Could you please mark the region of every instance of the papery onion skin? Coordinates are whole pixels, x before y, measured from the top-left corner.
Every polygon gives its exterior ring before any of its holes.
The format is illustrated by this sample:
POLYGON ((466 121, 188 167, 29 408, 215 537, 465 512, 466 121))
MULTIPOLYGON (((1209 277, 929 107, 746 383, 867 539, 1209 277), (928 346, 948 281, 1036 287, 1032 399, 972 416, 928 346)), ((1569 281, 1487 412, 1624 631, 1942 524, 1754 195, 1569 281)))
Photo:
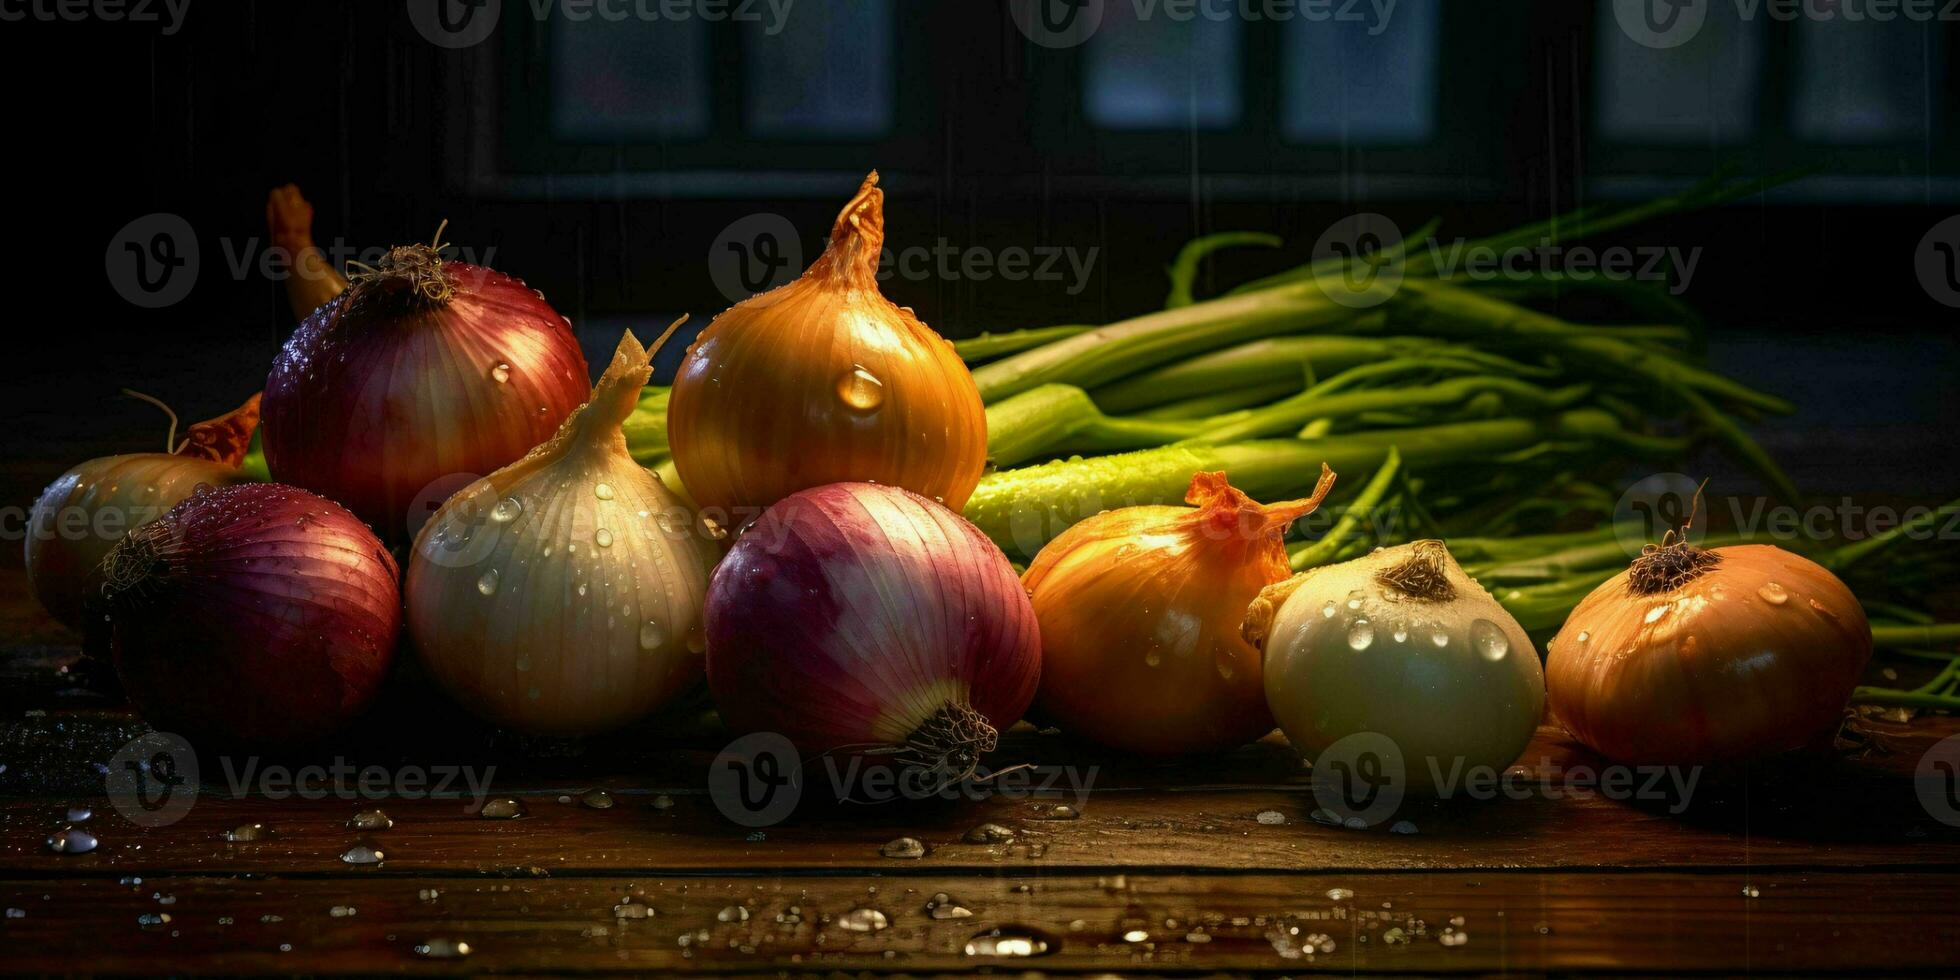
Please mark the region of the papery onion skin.
POLYGON ((264 450, 273 479, 313 490, 338 501, 370 523, 388 542, 403 541, 426 514, 409 514, 441 480, 481 476, 512 462, 546 439, 588 394, 589 370, 567 320, 524 283, 500 272, 463 263, 391 262, 396 253, 434 252, 424 246, 404 246, 393 251, 382 273, 363 279, 306 317, 274 362, 264 396, 264 450), (432 300, 429 276, 439 276, 448 297, 432 300))
POLYGON ((1516 760, 1530 742, 1544 713, 1545 687, 1539 656, 1522 627, 1448 556, 1440 542, 1426 541, 1385 549, 1355 561, 1311 570, 1273 590, 1293 589, 1273 609, 1264 595, 1247 618, 1250 638, 1262 640, 1267 703, 1297 752, 1310 762, 1344 737, 1371 732, 1389 737, 1400 751, 1407 790, 1418 793, 1436 792, 1444 781, 1480 769, 1501 770, 1516 760), (1411 598, 1381 581, 1380 573, 1420 555, 1453 595, 1443 605, 1411 598))
POLYGON ((698 338, 678 372, 670 399, 668 433, 680 478, 705 512, 737 527, 774 502, 802 489, 843 481, 867 481, 906 488, 958 510, 977 485, 987 459, 985 411, 971 376, 954 347, 911 313, 887 300, 879 289, 876 276, 883 238, 882 195, 874 172, 837 219, 827 251, 796 281, 737 304, 717 317, 698 338))
POLYGON ((258 743, 284 744, 308 741, 342 728, 368 705, 387 675, 402 622, 396 564, 376 536, 347 510, 316 495, 278 484, 250 484, 219 489, 201 488, 160 519, 134 532, 111 553, 104 566, 111 647, 118 675, 143 718, 160 729, 258 743))
POLYGON ((1614 761, 1639 765, 1685 765, 1750 761, 1818 745, 1835 731, 1872 651, 1871 629, 1861 606, 1847 587, 1828 570, 1806 558, 1769 545, 1740 545, 1705 551, 1719 560, 1679 587, 1642 595, 1629 586, 1633 569, 1606 582, 1580 602, 1548 647, 1547 675, 1553 713, 1575 739, 1614 761))
POLYGON ((583 734, 616 729, 646 716, 698 684, 704 671, 701 619, 708 578, 721 549, 713 534, 656 476, 630 458, 621 428, 650 372, 650 356, 629 332, 589 403, 574 412, 551 441, 451 498, 423 528, 415 543, 405 586, 409 624, 419 658, 436 680, 464 707, 507 728, 538 734, 583 734))
POLYGON ((1224 473, 1197 473, 1187 499, 1196 507, 1142 506, 1111 510, 1079 522, 1041 550, 1023 577, 1041 626, 1044 667, 1037 702, 1043 718, 1067 731, 1124 751, 1163 756, 1224 750, 1258 738, 1275 727, 1266 703, 1259 650, 1240 636, 1243 613, 1261 589, 1290 575, 1283 538, 1287 524, 1315 508, 1333 484, 1332 473, 1326 470, 1312 498, 1264 507, 1227 485, 1224 473))
MULTIPOLYGON (((1040 672, 1039 630, 1030 603, 1005 556, 973 526, 947 509, 909 490, 848 482, 799 492, 770 507, 737 541, 711 581, 707 610, 708 672, 711 690, 728 724, 738 731, 771 731, 789 738, 806 757, 835 752, 862 752, 940 738, 935 717, 976 713, 995 734, 1019 720, 1034 695, 1040 672)), ((971 774, 979 744, 945 745, 943 737, 931 757, 885 755, 884 759, 955 782, 971 774)))
POLYGON ((249 481, 238 469, 259 419, 260 396, 254 395, 233 412, 191 427, 181 445, 169 453, 138 453, 96 458, 72 468, 46 488, 30 512, 25 545, 25 563, 30 589, 54 619, 78 631, 85 627, 85 608, 100 595, 102 558, 129 532, 160 517, 200 485, 220 487, 249 481))

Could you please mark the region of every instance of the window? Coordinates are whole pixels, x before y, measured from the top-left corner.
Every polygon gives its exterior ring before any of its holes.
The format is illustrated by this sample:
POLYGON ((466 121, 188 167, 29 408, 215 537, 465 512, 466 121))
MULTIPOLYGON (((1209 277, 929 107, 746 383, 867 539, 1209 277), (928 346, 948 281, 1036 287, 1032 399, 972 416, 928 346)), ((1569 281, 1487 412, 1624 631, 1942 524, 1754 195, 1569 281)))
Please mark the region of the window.
POLYGON ((1690 42, 1662 50, 1640 44, 1617 26, 1612 0, 1600 0, 1594 29, 1598 64, 1595 82, 1599 133, 1615 141, 1655 144, 1733 144, 1747 141, 1754 133, 1766 45, 1762 20, 1744 21, 1730 4, 1708 3, 1705 21, 1690 42))
POLYGON ((747 132, 766 137, 854 137, 883 135, 893 122, 893 12, 891 0, 853 0, 849 3, 808 4, 794 8, 794 21, 771 36, 763 25, 751 25, 745 34, 744 123, 747 132))
POLYGON ((1295 143, 1386 144, 1427 142, 1434 133, 1440 0, 1401 0, 1385 22, 1297 18, 1286 24, 1283 53, 1283 136, 1295 143))
POLYGON ((1807 141, 1838 143, 1893 142, 1923 138, 1934 98, 1930 69, 1937 58, 1939 33, 1906 19, 1885 22, 1837 20, 1804 20, 1797 25, 1797 65, 1792 126, 1797 136, 1807 141))
POLYGON ((700 20, 681 22, 628 19, 617 23, 594 18, 559 22, 551 32, 550 125, 555 136, 578 140, 666 140, 702 136, 711 128, 710 55, 708 25, 700 20))
POLYGON ((1241 23, 1236 16, 1214 19, 1195 11, 1186 17, 1173 17, 1160 5, 1154 18, 1140 19, 1136 3, 1105 3, 1103 21, 1092 42, 1082 46, 1087 63, 1086 114, 1094 125, 1112 129, 1228 128, 1238 123, 1241 112, 1241 23))

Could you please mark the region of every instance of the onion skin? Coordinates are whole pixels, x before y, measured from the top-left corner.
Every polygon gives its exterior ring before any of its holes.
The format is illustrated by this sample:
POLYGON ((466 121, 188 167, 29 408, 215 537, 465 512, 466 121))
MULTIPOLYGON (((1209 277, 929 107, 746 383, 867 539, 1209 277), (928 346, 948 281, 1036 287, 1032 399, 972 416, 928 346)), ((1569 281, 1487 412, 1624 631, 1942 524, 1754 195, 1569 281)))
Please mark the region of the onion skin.
POLYGON ((906 488, 959 511, 980 479, 986 460, 986 415, 972 377, 950 342, 880 293, 876 275, 883 238, 882 195, 874 172, 836 220, 828 249, 800 278, 773 291, 749 298, 717 316, 692 346, 676 377, 668 406, 668 435, 682 484, 710 516, 736 527, 772 503, 802 489, 843 481, 866 481, 906 488))
MULTIPOLYGON (((550 436, 590 390, 587 364, 566 320, 523 282, 493 270, 460 263, 441 263, 437 274, 422 266, 365 279, 309 314, 283 348, 268 379, 264 401, 264 449, 272 478, 333 498, 370 523, 389 542, 403 541, 425 515, 410 515, 411 506, 440 480, 463 474, 480 477, 512 462, 550 436), (407 275, 440 275, 452 292, 446 300, 430 300, 407 275)), ((393 254, 426 247, 405 245, 393 254)))
MULTIPOLYGON (((947 708, 972 708, 995 733, 1017 722, 1034 696, 1040 672, 1040 641, 1034 611, 1004 555, 974 527, 944 507, 906 490, 849 482, 798 492, 768 509, 737 541, 711 580, 706 613, 709 683, 726 721, 738 731, 773 731, 790 739, 807 756, 902 745, 947 708)), ((958 782, 973 771, 968 753, 957 752, 944 782, 958 782)), ((884 756, 904 766, 916 760, 884 756)))
POLYGON ((220 489, 200 489, 157 521, 131 533, 106 560, 110 644, 118 675, 143 718, 160 729, 252 743, 291 744, 318 738, 344 726, 370 702, 388 673, 401 623, 396 563, 373 533, 346 509, 313 494, 278 484, 250 484, 220 489))
POLYGON ((1262 679, 1260 651, 1240 635, 1243 613, 1263 588, 1290 575, 1283 535, 1289 523, 1316 508, 1334 481, 1327 472, 1312 499, 1264 507, 1227 485, 1223 472, 1195 475, 1188 499, 1195 507, 1139 506, 1108 511, 1078 523, 1042 549, 1023 577, 1041 626, 1043 654, 1042 681, 1037 700, 1042 717, 1067 731, 1125 751, 1161 756, 1220 751, 1255 739, 1274 729, 1262 679))
POLYGON ((424 527, 413 549, 405 589, 409 625, 419 660, 462 706, 509 729, 542 734, 584 734, 619 728, 646 716, 698 684, 703 674, 702 605, 720 545, 661 481, 630 458, 621 429, 650 373, 650 355, 629 332, 587 404, 575 411, 552 441, 452 497, 424 527))
POLYGON ((1633 765, 1692 765, 1750 761, 1805 748, 1831 736, 1872 653, 1871 630, 1861 606, 1843 582, 1812 561, 1770 545, 1739 545, 1705 552, 1721 559, 1684 586, 1639 596, 1630 589, 1631 570, 1599 586, 1578 605, 1549 646, 1547 673, 1552 710, 1573 738, 1612 760, 1633 765))
POLYGON ((102 558, 129 532, 160 517, 200 485, 222 487, 249 481, 238 470, 259 420, 260 396, 255 394, 238 408, 225 415, 191 426, 184 441, 171 453, 139 453, 96 458, 71 469, 45 489, 31 511, 25 545, 25 562, 30 590, 54 619, 73 629, 85 629, 86 607, 100 595, 102 558))

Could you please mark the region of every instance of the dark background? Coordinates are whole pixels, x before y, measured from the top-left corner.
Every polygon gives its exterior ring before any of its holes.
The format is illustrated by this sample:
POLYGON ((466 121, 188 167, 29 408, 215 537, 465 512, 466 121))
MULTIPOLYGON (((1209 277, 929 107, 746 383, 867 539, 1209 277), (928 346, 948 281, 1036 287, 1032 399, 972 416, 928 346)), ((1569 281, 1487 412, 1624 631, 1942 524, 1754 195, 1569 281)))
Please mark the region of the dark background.
POLYGON ((891 246, 1100 248, 1087 288, 1072 296, 1060 282, 892 280, 886 292, 947 334, 1121 318, 1162 302, 1165 264, 1190 237, 1228 229, 1277 232, 1285 250, 1229 252, 1208 290, 1302 261, 1327 225, 1358 210, 1382 212, 1407 230, 1440 215, 1445 238, 1489 233, 1584 204, 1638 199, 1682 187, 1728 164, 1763 174, 1810 166, 1818 175, 1759 198, 1614 234, 1604 242, 1703 249, 1685 298, 1707 315, 1715 367, 1798 401, 1804 412, 1766 428, 1766 441, 1806 489, 1950 497, 1960 478, 1954 455, 1955 310, 1934 301, 1914 273, 1913 252, 1934 222, 1960 211, 1952 106, 1955 24, 1732 23, 1734 4, 1716 0, 1704 35, 1669 53, 1634 47, 1618 33, 1609 3, 1404 1, 1379 41, 1348 30, 1301 80, 1294 24, 1110 25, 1082 46, 1055 51, 1029 42, 998 2, 797 0, 780 38, 762 39, 754 25, 669 25, 573 25, 512 2, 488 41, 457 51, 428 42, 399 2, 194 2, 181 26, 29 17, 0 23, 0 62, 9 104, 7 275, 17 340, 4 366, 4 506, 26 506, 44 482, 88 456, 162 446, 157 412, 116 393, 136 387, 202 419, 255 391, 293 322, 279 282, 231 272, 228 255, 263 249, 266 190, 296 181, 317 206, 316 238, 366 247, 426 238, 446 218, 449 238, 543 290, 596 355, 630 324, 651 333, 680 311, 702 323, 729 303, 708 274, 712 242, 734 220, 780 213, 802 233, 805 259, 865 170, 883 171, 891 246), (128 222, 159 211, 184 217, 197 238, 201 264, 187 298, 159 310, 127 303, 105 276, 105 250, 128 222), (1185 95, 1167 117, 1145 88, 1167 78, 1185 95), (1349 113, 1330 136, 1327 105, 1349 113))

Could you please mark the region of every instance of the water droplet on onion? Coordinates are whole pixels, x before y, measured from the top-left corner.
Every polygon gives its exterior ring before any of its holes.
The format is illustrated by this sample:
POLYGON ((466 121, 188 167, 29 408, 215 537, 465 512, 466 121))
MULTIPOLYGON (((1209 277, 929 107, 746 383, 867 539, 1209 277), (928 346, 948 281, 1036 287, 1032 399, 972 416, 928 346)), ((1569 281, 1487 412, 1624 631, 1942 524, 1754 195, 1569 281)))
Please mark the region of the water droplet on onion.
POLYGON ((1375 638, 1375 633, 1371 624, 1365 619, 1356 619, 1348 626, 1347 637, 1347 642, 1351 649, 1361 651, 1368 649, 1372 644, 1375 638))
POLYGON ((604 500, 611 500, 615 498, 615 489, 609 484, 604 482, 600 482, 594 485, 594 494, 597 499, 604 500))
POLYGON ((1484 660, 1496 662, 1503 659, 1509 653, 1510 643, 1501 628, 1489 620, 1479 618, 1471 625, 1470 634, 1473 647, 1484 660))
POLYGON ((1777 582, 1772 581, 1766 583, 1758 589, 1758 594, 1764 601, 1776 606, 1781 606, 1785 604, 1789 597, 1787 590, 1777 582))
POLYGON ((491 379, 497 383, 501 384, 509 382, 511 374, 511 369, 509 364, 504 362, 498 362, 491 370, 490 375, 491 379))
POLYGON ((612 532, 605 528, 600 528, 595 533, 594 539, 596 544, 602 548, 608 548, 612 546, 614 539, 612 532))
POLYGON ((840 400, 848 407, 859 412, 871 412, 877 410, 882 404, 885 396, 883 383, 873 374, 861 366, 854 366, 852 370, 841 376, 836 384, 836 392, 840 400))
POLYGON ((492 596, 497 592, 500 580, 500 572, 493 568, 486 571, 477 581, 477 589, 483 596, 492 596))
POLYGON ((639 645, 646 650, 654 650, 661 646, 667 639, 667 634, 657 622, 649 620, 641 625, 639 632, 639 645))
POLYGON ((509 523, 521 515, 523 508, 522 502, 517 497, 505 497, 492 507, 490 514, 492 520, 499 523, 509 523))

